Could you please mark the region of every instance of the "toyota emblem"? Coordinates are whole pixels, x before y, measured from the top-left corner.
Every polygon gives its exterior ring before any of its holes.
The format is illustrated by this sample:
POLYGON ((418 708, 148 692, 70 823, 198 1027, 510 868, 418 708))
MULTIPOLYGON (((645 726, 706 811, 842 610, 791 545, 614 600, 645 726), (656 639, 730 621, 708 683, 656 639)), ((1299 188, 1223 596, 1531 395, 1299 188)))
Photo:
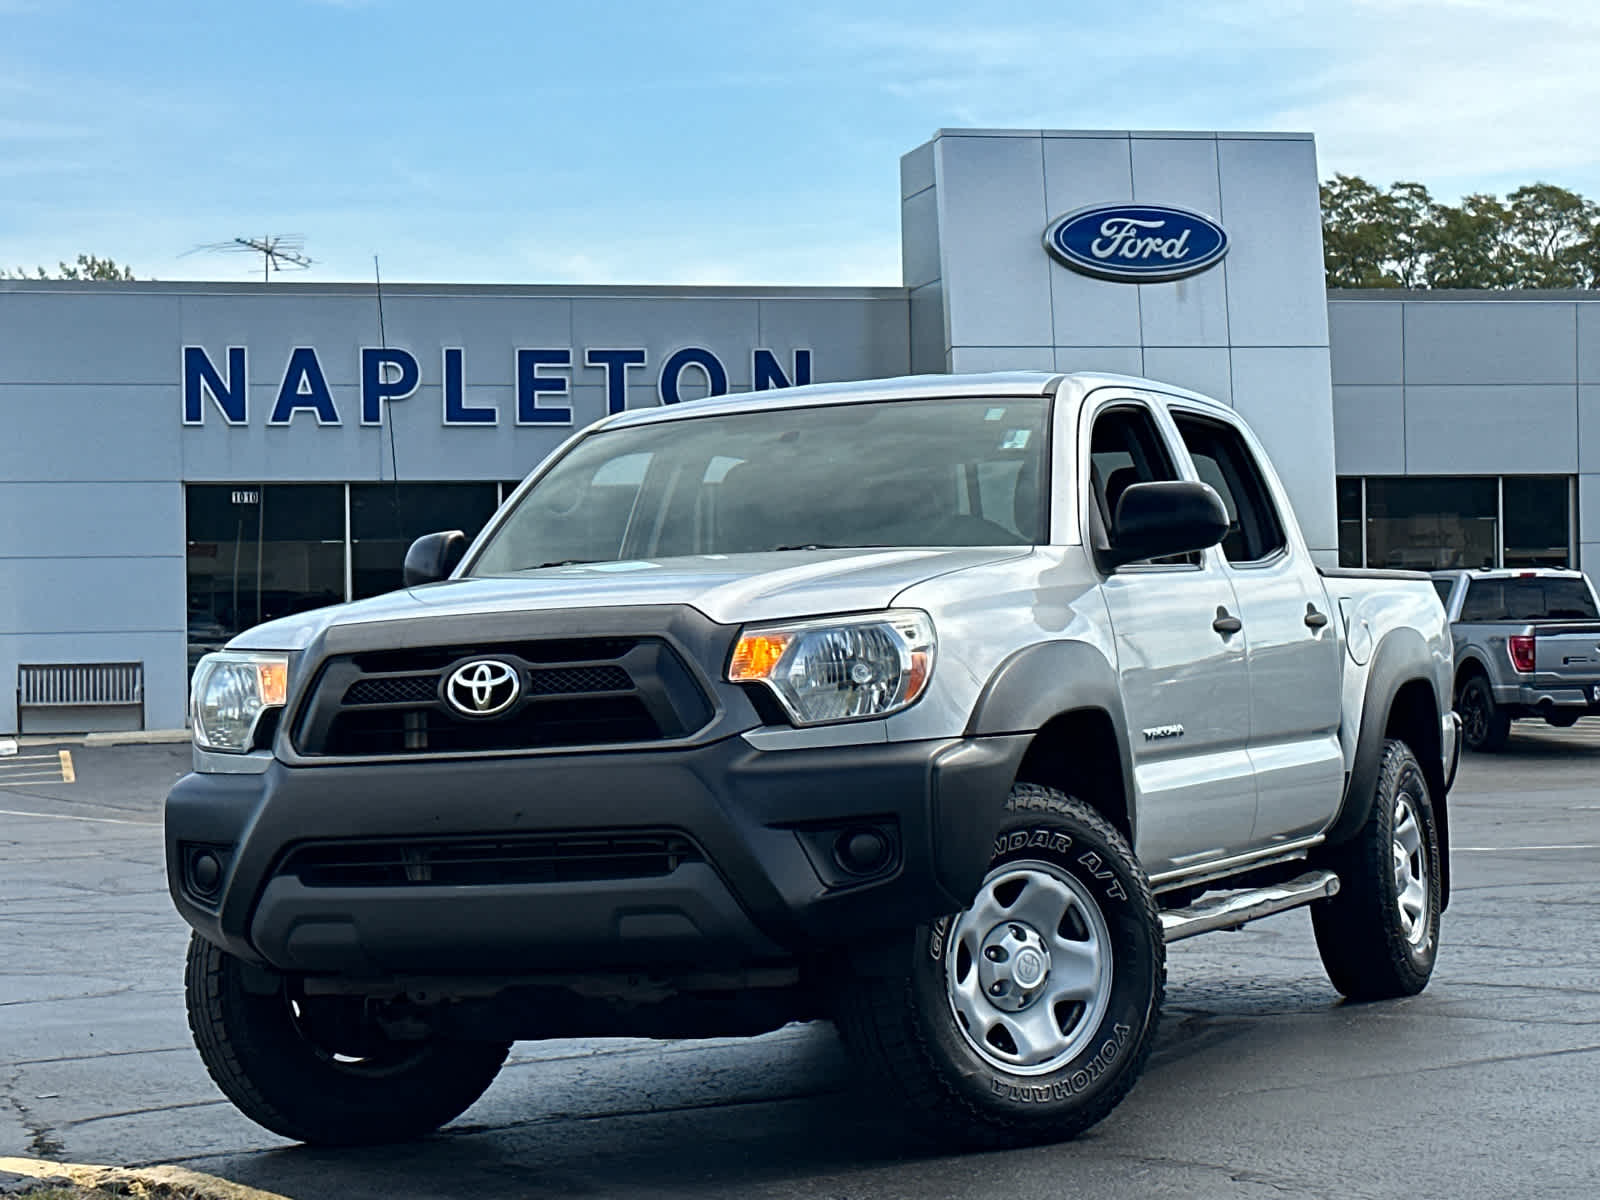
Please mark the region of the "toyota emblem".
POLYGON ((448 675, 443 690, 445 702, 457 712, 467 717, 491 717, 503 713, 515 703, 522 693, 522 682, 519 672, 507 662, 491 659, 479 659, 462 664, 448 675))

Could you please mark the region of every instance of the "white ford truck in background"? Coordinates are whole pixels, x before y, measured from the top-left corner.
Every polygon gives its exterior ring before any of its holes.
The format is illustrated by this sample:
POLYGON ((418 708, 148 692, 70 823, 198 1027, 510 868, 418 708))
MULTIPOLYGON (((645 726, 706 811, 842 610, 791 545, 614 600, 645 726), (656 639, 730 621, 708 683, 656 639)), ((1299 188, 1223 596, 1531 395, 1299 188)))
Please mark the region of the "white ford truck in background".
POLYGON ((751 1035, 807 1018, 836 1020, 853 1057, 915 1121, 963 1145, 1069 1138, 1107 1115, 1137 1080, 1154 1042, 1170 941, 1305 905, 1330 979, 1349 997, 1412 995, 1429 981, 1449 889, 1447 794, 1458 753, 1450 630, 1426 575, 1316 568, 1279 481, 1250 430, 1228 406, 1142 379, 1020 373, 805 387, 618 414, 581 432, 531 474, 470 548, 459 533, 429 534, 410 549, 404 591, 262 624, 202 661, 194 678, 195 769, 169 795, 165 825, 172 897, 194 931, 185 980, 191 1027, 214 1080, 247 1115, 289 1138, 342 1144, 419 1136, 462 1113, 490 1084, 515 1038, 751 1035))

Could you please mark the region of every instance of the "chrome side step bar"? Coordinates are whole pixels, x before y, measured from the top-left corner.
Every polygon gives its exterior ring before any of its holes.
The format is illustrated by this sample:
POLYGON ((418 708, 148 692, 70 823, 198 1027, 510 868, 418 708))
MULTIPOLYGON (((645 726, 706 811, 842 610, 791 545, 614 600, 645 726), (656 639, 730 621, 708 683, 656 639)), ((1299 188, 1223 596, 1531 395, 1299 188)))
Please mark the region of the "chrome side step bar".
POLYGON ((1161 917, 1166 942, 1170 943, 1218 929, 1236 929, 1249 922, 1335 895, 1341 886, 1337 875, 1329 870, 1314 870, 1282 884, 1228 894, 1199 902, 1189 907, 1162 912, 1161 917))

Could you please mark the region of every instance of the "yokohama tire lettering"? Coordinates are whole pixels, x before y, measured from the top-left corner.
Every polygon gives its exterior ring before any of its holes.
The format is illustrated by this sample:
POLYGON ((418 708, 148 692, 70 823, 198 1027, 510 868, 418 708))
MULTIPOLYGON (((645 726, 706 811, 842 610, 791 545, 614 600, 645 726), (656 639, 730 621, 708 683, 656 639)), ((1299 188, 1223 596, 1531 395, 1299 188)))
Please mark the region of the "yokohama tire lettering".
POLYGON ((1068 1099, 1081 1093, 1102 1077, 1112 1064, 1120 1055, 1132 1033, 1131 1027, 1118 1023, 1113 1026, 1113 1036, 1107 1039, 1092 1058, 1068 1077, 1049 1084, 1016 1085, 999 1078, 991 1078, 992 1093, 1018 1104, 1044 1103, 1068 1099))

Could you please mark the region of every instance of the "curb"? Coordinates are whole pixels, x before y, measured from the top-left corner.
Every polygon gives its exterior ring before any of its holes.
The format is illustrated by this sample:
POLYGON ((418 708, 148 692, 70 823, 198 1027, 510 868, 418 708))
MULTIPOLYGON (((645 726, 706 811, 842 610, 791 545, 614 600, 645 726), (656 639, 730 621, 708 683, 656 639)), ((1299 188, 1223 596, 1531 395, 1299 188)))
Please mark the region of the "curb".
POLYGON ((91 733, 74 735, 26 735, 12 740, 22 746, 75 745, 89 747, 102 747, 128 745, 176 744, 191 742, 191 732, 186 729, 170 730, 145 730, 91 733))
POLYGON ((90 1189, 105 1189, 108 1196, 144 1195, 153 1200, 255 1200, 289 1200, 283 1196, 177 1166, 161 1166, 133 1169, 56 1162, 42 1159, 0 1157, 0 1171, 37 1180, 41 1183, 65 1178, 78 1186, 90 1189), (128 1185, 137 1185, 139 1190, 133 1190, 128 1185))

